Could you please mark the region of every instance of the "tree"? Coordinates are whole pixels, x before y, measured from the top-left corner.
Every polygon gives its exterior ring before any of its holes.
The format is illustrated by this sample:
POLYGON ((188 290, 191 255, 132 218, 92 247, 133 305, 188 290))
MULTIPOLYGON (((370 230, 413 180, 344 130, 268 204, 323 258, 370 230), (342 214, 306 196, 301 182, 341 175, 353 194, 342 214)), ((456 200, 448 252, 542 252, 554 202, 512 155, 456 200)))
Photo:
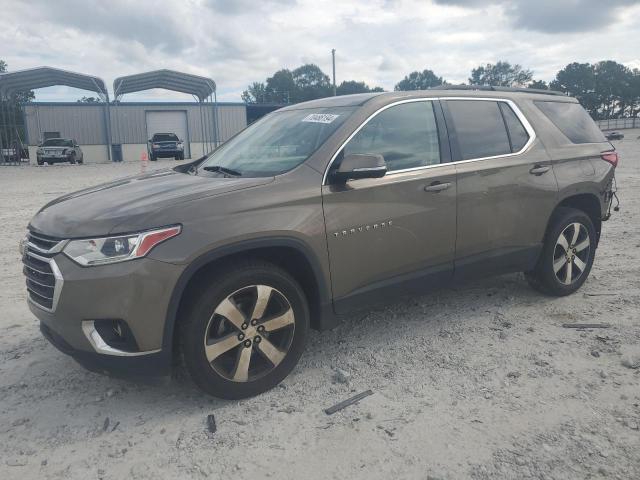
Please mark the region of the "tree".
MULTIPOLYGON (((8 100, 2 100, 3 105, 1 106, 5 116, 5 124, 0 126, 0 139, 4 145, 12 142, 16 140, 16 136, 20 139, 25 139, 25 133, 24 118, 21 112, 20 104, 30 102, 35 99, 35 93, 31 90, 13 93, 8 100), (8 126, 15 121, 15 131, 8 126)), ((4 73, 8 71, 8 64, 4 61, 0 59, 0 73, 4 73)))
POLYGON ((528 88, 535 89, 548 90, 549 88, 547 82, 540 80, 534 80, 526 87, 528 88))
POLYGON ((331 96, 332 94, 332 88, 329 76, 324 73, 316 64, 305 64, 292 71, 292 75, 296 86, 296 95, 294 101, 304 101, 331 96))
POLYGON ((595 92, 596 86, 595 70, 592 64, 574 62, 566 66, 556 74, 556 78, 550 84, 551 89, 563 92, 578 99, 578 100, 589 112, 593 116, 597 116, 598 106, 598 100, 595 92))
POLYGON ((479 66, 472 70, 469 82, 472 85, 500 86, 507 87, 524 87, 532 80, 533 72, 527 69, 523 69, 520 65, 516 64, 512 65, 506 61, 499 61, 495 64, 488 64, 479 66))
POLYGON ((88 97, 84 96, 77 100, 78 103, 99 103, 100 101, 100 99, 96 97, 88 97))
MULTIPOLYGON (((285 104, 305 101, 332 96, 333 91, 329 76, 322 71, 316 64, 305 64, 293 70, 283 69, 277 71, 264 82, 255 82, 250 85, 242 93, 242 100, 246 103, 256 103, 261 104, 268 103, 285 104)), ((336 89, 336 95, 343 95, 370 92, 380 92, 385 91, 380 87, 370 88, 364 81, 348 80, 342 82, 336 89)))
POLYGON ((380 87, 370 88, 365 82, 361 81, 350 80, 348 81, 344 81, 339 85, 337 86, 336 91, 337 95, 345 95, 361 93, 378 92, 385 91, 380 87))
POLYGON ((439 77, 431 70, 426 69, 421 72, 415 71, 404 77, 405 78, 395 86, 394 90, 398 91, 423 90, 444 84, 443 77, 439 77))
POLYGON ((632 118, 638 116, 640 109, 640 69, 636 68, 631 71, 631 78, 629 84, 629 92, 628 96, 629 110, 629 114, 632 118))
POLYGON ((241 95, 242 100, 246 103, 267 103, 266 94, 266 87, 264 83, 260 82, 255 82, 250 85, 243 92, 241 95))
POLYGON ((601 61, 594 65, 595 81, 595 97, 599 107, 599 113, 602 118, 613 118, 623 116, 629 104, 633 102, 631 88, 633 73, 629 68, 612 60, 601 61))
POLYGON ((289 103, 294 102, 297 94, 297 87, 292 72, 287 69, 282 69, 274 73, 272 77, 267 78, 266 85, 266 89, 268 93, 269 102, 274 103, 289 103))

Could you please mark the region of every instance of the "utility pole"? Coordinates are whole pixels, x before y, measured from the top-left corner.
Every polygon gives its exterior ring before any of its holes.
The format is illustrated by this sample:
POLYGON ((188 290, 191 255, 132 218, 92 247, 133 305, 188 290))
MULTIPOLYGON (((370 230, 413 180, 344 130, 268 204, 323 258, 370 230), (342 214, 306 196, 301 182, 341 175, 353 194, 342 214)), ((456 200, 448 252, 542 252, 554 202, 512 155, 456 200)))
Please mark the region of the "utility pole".
POLYGON ((335 63, 335 49, 332 49, 332 59, 333 79, 333 96, 336 96, 337 92, 336 91, 336 82, 335 63))

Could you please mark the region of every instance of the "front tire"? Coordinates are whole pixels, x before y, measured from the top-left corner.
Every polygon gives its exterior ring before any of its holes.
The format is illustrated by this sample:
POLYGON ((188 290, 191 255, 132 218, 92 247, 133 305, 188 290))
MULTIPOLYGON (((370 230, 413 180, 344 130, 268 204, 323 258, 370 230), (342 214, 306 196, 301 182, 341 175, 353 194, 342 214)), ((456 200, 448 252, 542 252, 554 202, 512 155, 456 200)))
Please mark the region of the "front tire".
POLYGON ((181 350, 187 370, 194 381, 202 390, 216 397, 228 399, 239 399, 253 396, 272 388, 283 380, 294 368, 303 352, 309 327, 309 312, 305 295, 298 283, 286 272, 273 264, 255 260, 220 269, 209 283, 190 295, 190 307, 181 326, 180 339, 181 350))
POLYGON ((560 207, 553 215, 537 265, 533 271, 525 273, 528 282, 535 289, 543 293, 554 296, 565 296, 573 293, 578 290, 587 279, 593 264, 597 240, 595 228, 589 216, 582 211, 572 208, 560 207))

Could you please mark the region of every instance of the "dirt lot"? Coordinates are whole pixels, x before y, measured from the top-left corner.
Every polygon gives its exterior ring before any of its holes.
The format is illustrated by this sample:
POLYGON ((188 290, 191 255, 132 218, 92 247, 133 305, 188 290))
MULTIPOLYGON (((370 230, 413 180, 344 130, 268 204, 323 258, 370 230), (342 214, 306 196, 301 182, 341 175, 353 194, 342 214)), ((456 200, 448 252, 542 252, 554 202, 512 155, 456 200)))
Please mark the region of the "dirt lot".
MULTIPOLYGON (((141 170, 139 164, 4 168, 0 170, 2 239, 0 272, 5 280, 0 297, 0 479, 257 478, 299 479, 304 478, 529 479, 640 478, 640 368, 627 368, 622 361, 640 346, 640 148, 639 131, 625 131, 626 139, 616 144, 623 157, 617 175, 622 208, 606 225, 591 276, 579 293, 560 299, 543 297, 529 289, 521 274, 499 277, 406 300, 353 317, 331 332, 313 333, 300 365, 281 386, 256 398, 238 402, 220 401, 204 396, 185 380, 138 384, 89 373, 48 344, 39 333, 37 322, 28 310, 17 245, 31 216, 47 201, 67 192, 141 170), (375 394, 336 414, 328 417, 322 409, 369 388, 375 394), (583 330, 561 328, 564 322, 608 322, 612 328, 583 330), (218 431, 212 435, 205 424, 208 413, 216 416, 218 431), (351 374, 344 384, 335 378, 336 367, 351 374)), ((172 164, 165 160, 152 168, 172 164)))

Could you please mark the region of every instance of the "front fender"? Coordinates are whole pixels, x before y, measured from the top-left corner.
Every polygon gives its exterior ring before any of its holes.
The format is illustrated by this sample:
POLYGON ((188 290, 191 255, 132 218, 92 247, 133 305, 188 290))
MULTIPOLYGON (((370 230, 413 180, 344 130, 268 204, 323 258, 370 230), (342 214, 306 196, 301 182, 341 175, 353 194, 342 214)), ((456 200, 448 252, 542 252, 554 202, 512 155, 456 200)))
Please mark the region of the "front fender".
POLYGON ((326 329, 331 328, 337 324, 337 320, 333 311, 330 286, 324 274, 319 260, 314 253, 312 248, 297 238, 281 236, 247 240, 218 247, 199 256, 186 267, 178 279, 171 295, 164 324, 162 350, 167 352, 173 350, 173 341, 180 303, 190 281, 199 270, 214 261, 236 254, 264 248, 283 247, 294 248, 308 260, 314 275, 318 289, 319 304, 320 309, 319 316, 319 329, 326 329))

